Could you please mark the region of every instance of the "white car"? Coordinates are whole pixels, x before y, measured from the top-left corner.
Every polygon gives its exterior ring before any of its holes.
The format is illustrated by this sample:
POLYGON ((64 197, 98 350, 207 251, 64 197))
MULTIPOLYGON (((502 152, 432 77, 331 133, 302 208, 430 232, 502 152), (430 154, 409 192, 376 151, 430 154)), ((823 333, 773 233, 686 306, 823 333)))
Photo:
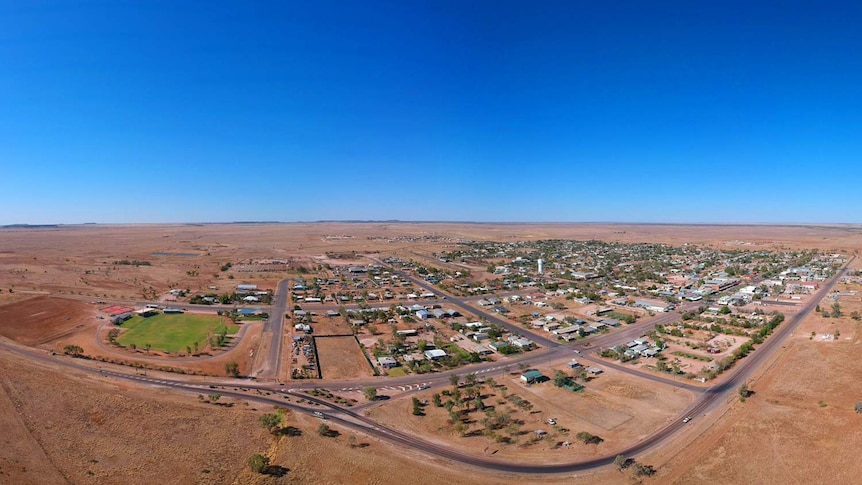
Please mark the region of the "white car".
POLYGON ((684 424, 685 423, 688 423, 692 418, 693 417, 687 417, 683 419, 684 424))
POLYGON ((556 420, 553 418, 549 418, 547 421, 548 424, 551 425, 556 425, 556 420))

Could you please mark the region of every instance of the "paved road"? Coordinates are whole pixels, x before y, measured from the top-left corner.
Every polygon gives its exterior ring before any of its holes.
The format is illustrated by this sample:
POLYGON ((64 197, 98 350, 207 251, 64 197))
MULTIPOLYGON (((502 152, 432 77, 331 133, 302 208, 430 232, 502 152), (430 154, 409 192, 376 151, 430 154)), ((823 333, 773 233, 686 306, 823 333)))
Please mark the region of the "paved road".
POLYGON ((284 328, 285 314, 289 299, 289 279, 284 279, 278 283, 269 315, 263 330, 263 335, 270 335, 272 339, 269 349, 268 355, 261 368, 255 370, 252 374, 259 378, 270 379, 278 379, 280 367, 284 333, 284 328))
MULTIPOLYGON (((29 358, 122 379, 133 380, 188 392, 198 393, 215 387, 220 394, 231 397, 281 406, 308 413, 326 408, 322 413, 326 418, 347 427, 380 437, 396 444, 411 447, 436 456, 482 468, 513 473, 533 474, 568 473, 587 470, 611 464, 617 454, 633 457, 642 454, 667 439, 687 425, 680 419, 676 420, 634 445, 609 455, 581 462, 542 465, 495 460, 463 453, 454 448, 432 443, 378 423, 353 410, 341 408, 334 404, 303 394, 302 398, 319 406, 310 408, 296 404, 289 399, 290 393, 296 389, 274 392, 282 394, 280 399, 258 395, 251 395, 238 391, 239 387, 252 388, 262 388, 252 383, 226 385, 221 381, 191 383, 151 376, 130 375, 112 371, 95 369, 66 357, 49 357, 46 353, 33 349, 23 349, 19 346, 0 341, 0 347, 29 358)), ((702 390, 700 395, 682 415, 697 417, 708 412, 727 400, 758 368, 781 348, 782 344, 829 291, 846 271, 846 266, 838 274, 807 302, 801 311, 786 321, 753 353, 739 362, 720 383, 708 389, 702 390)), ((546 349, 543 355, 524 356, 542 359, 555 357, 566 348, 546 349)), ((444 377, 435 374, 434 381, 438 381, 444 377)), ((395 380, 387 380, 389 386, 395 380)))
MULTIPOLYGON (((480 315, 490 322, 502 326, 514 334, 525 335, 524 329, 507 321, 507 320, 490 313, 479 310, 467 304, 466 299, 454 296, 445 292, 421 279, 415 277, 405 272, 393 269, 392 271, 400 277, 408 280, 417 286, 431 292, 444 295, 446 298, 447 306, 454 306, 468 313, 480 315)), ((559 347, 559 343, 555 341, 536 334, 529 334, 531 340, 548 348, 559 347)), ((388 266, 380 260, 367 256, 366 257, 379 265, 388 266)))

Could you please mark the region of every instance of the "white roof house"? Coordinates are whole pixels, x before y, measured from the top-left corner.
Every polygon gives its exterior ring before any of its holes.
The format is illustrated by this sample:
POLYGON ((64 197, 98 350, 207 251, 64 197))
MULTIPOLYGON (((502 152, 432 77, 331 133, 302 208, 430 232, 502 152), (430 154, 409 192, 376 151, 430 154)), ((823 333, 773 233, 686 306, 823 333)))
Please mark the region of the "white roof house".
POLYGON ((433 349, 431 350, 426 350, 424 353, 425 357, 430 360, 435 360, 446 357, 447 353, 441 349, 433 349))

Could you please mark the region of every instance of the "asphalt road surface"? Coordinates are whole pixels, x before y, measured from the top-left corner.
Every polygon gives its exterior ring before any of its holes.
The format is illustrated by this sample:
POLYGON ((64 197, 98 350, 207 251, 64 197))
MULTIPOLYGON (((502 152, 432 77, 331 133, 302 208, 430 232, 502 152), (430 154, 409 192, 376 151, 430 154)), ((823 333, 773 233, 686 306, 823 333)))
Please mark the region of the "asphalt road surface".
MULTIPOLYGON (((495 460, 463 453, 454 448, 432 443, 378 423, 354 411, 302 394, 302 398, 328 408, 322 415, 344 426, 382 438, 399 445, 408 446, 436 456, 482 468, 513 473, 538 474, 577 472, 611 464, 617 455, 632 457, 642 454, 668 439, 688 425, 682 420, 687 416, 696 419, 724 402, 765 362, 772 357, 823 297, 827 294, 846 271, 846 265, 814 295, 799 312, 782 323, 770 337, 748 356, 738 361, 719 383, 709 388, 700 388, 700 394, 679 418, 632 446, 609 455, 581 462, 550 464, 546 465, 495 460)), ((283 394, 280 399, 238 392, 239 387, 267 389, 271 392, 289 394, 292 389, 285 391, 262 385, 233 383, 226 386, 223 381, 189 383, 185 381, 127 374, 90 367, 65 356, 55 357, 34 349, 24 349, 16 345, 0 342, 0 348, 34 359, 116 378, 138 381, 188 392, 200 393, 205 389, 213 389, 226 396, 287 407, 300 412, 311 413, 320 409, 301 406, 287 400, 283 394)), ((283 328, 283 316, 288 296, 286 281, 281 281, 273 311, 267 325, 279 342, 271 347, 269 359, 270 371, 277 374, 283 328)), ((553 347, 506 363, 533 362, 558 358, 566 353, 573 354, 571 348, 561 346, 555 342, 553 347)), ((470 368, 473 373, 492 368, 492 362, 470 368)), ((405 383, 428 379, 428 375, 398 380, 405 383)), ((437 383, 453 372, 433 375, 430 379, 437 383)), ((625 340, 626 336, 613 331, 615 341, 625 340)), ((664 318, 650 320, 648 324, 653 326, 664 318)), ((630 331, 641 334, 645 326, 630 331)), ((383 381, 390 385, 397 381, 388 379, 383 381)), ((494 370, 505 373, 507 367, 494 370)), ((677 318, 671 314, 667 319, 677 318)))

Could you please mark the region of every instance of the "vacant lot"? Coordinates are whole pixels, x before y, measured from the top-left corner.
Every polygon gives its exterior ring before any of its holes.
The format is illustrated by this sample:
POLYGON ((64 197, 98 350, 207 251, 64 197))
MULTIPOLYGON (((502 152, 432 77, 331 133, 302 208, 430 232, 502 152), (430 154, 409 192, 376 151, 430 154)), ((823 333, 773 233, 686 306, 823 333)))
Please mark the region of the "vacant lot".
POLYGON ((343 337, 315 337, 315 342, 317 347, 319 363, 322 373, 322 377, 326 379, 343 379, 372 376, 373 372, 355 338, 347 336, 343 337))
POLYGON ((220 317, 205 315, 177 314, 161 314, 146 318, 136 316, 126 322, 121 326, 125 330, 116 341, 124 345, 135 345, 140 348, 149 345, 153 348, 170 352, 184 351, 187 347, 198 348, 202 349, 206 344, 209 336, 222 329, 228 334, 234 334, 239 330, 239 326, 230 323, 220 317))
POLYGON ((330 335, 347 335, 352 334, 352 328, 350 324, 344 321, 344 320, 341 316, 335 317, 327 317, 315 317, 311 325, 315 335, 321 336, 330 335))
POLYGON ((0 335, 7 337, 27 345, 40 345, 74 333, 86 327, 92 327, 96 325, 96 311, 92 306, 79 301, 42 296, 5 305, 0 307, 0 335))
MULTIPOLYGON (((418 398, 430 402, 424 409, 425 416, 413 416, 411 401, 404 399, 395 399, 370 410, 369 416, 431 441, 448 444, 466 452, 491 456, 497 459, 541 463, 568 462, 592 458, 613 453, 631 443, 634 437, 644 437, 674 419, 692 400, 692 393, 661 384, 645 384, 637 378, 611 370, 584 384, 585 389, 577 393, 557 388, 551 381, 527 386, 521 382, 518 372, 497 377, 493 385, 487 383, 481 386, 481 408, 473 397, 466 405, 452 408, 464 424, 456 426, 444 405, 452 397, 441 394, 442 407, 435 406, 433 395, 444 390, 427 391, 416 394, 418 398), (510 417, 509 424, 502 424, 489 436, 485 420, 494 415, 510 417), (588 432, 603 439, 599 444, 585 444, 577 439, 578 432, 588 432), (547 422, 548 418, 555 418, 556 426, 547 422), (568 440, 572 446, 562 446, 568 440), (536 430, 546 433, 540 437, 536 430)), ((540 368, 544 375, 553 376, 553 371, 566 369, 562 365, 555 368, 540 368)), ((469 385, 462 385, 458 391, 462 396, 468 394, 469 385)), ((451 394, 453 387, 445 389, 451 394)))

